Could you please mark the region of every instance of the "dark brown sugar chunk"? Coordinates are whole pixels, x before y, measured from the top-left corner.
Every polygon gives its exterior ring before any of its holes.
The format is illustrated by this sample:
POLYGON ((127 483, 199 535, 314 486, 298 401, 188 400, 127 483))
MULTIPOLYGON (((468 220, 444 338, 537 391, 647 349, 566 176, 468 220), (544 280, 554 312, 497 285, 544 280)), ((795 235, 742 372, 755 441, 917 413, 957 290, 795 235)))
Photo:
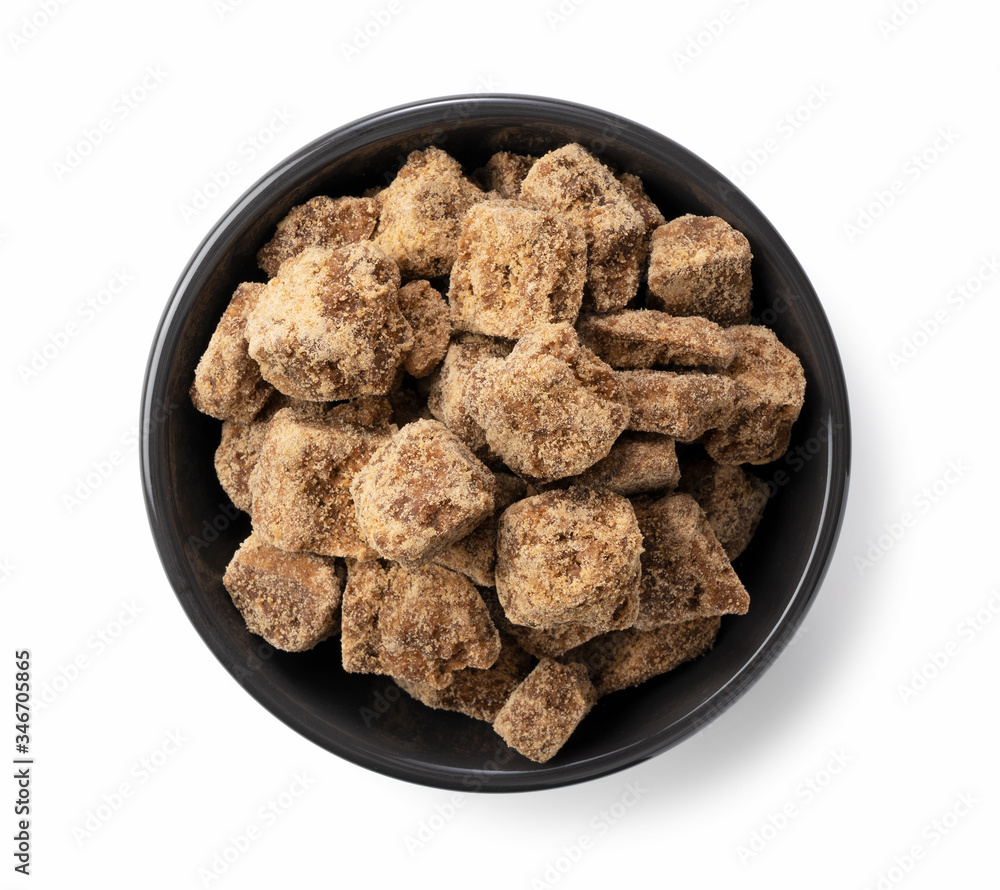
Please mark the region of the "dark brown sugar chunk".
POLYGON ((479 587, 493 587, 495 582, 494 567, 495 569, 497 535, 500 516, 507 507, 524 497, 526 493, 525 483, 520 478, 505 472, 496 472, 494 478, 496 483, 493 514, 485 519, 469 534, 438 553, 433 559, 435 563, 465 575, 479 587))
POLYGON ((342 590, 342 578, 334 559, 308 553, 290 553, 268 545, 252 534, 241 546, 227 567, 224 577, 224 584, 251 632, 260 636, 276 648, 291 652, 307 650, 336 633, 340 627, 340 610, 342 590))
POLYGON ((490 447, 520 476, 538 481, 550 481, 578 474, 605 456, 628 422, 629 408, 614 372, 579 343, 574 329, 567 323, 539 325, 520 340, 507 358, 479 368, 464 392, 463 405, 469 416, 481 426, 490 447))
POLYGON ((625 310, 617 313, 605 315, 585 314, 578 319, 577 328, 581 341, 612 367, 619 369, 653 368, 658 365, 677 365, 686 367, 727 368, 735 356, 735 347, 721 326, 702 317, 675 317, 656 310, 625 310))
POLYGON ((258 364, 250 355, 247 340, 245 335, 248 317, 257 303, 266 286, 258 283, 241 283, 236 290, 196 368, 194 381, 190 391, 192 402, 199 411, 222 420, 249 421, 257 414, 273 391, 273 387, 263 379, 258 364))
POLYGON ((371 559, 377 555, 363 538, 357 523, 350 486, 355 476, 380 446, 391 438, 395 428, 391 426, 369 428, 350 423, 304 417, 296 413, 293 407, 278 412, 271 421, 249 481, 254 529, 258 536, 274 546, 291 551, 310 551, 326 555, 371 559))
POLYGON ((529 759, 542 764, 553 758, 596 702, 597 696, 584 668, 577 664, 567 665, 546 659, 541 661, 514 691, 495 719, 494 728, 507 744, 529 759))
POLYGON ((562 624, 586 624, 603 631, 631 626, 635 618, 641 569, 642 536, 631 504, 624 498, 611 492, 573 486, 568 489, 550 491, 519 501, 507 509, 501 517, 497 546, 496 583, 499 600, 510 622, 530 627, 550 628, 562 624))
POLYGON ((371 198, 343 197, 335 199, 325 196, 318 196, 292 209, 278 225, 275 235, 257 254, 257 262, 270 278, 275 276, 282 262, 310 247, 330 249, 369 239, 374 231, 378 218, 376 202, 371 198))
POLYGON ((631 409, 629 428, 671 436, 681 442, 692 442, 708 431, 725 425, 733 413, 735 390, 732 380, 723 375, 692 372, 683 373, 648 370, 616 372, 631 409))
POLYGON ((416 568, 465 536, 493 513, 496 484, 493 475, 457 436, 436 420, 420 420, 406 426, 376 452, 354 479, 351 488, 358 523, 366 539, 379 554, 409 568, 416 568))
POLYGON ((485 167, 477 172, 477 176, 486 191, 495 192, 500 198, 515 199, 519 196, 521 184, 536 159, 531 156, 502 151, 491 156, 485 167))
POLYGON ((427 566, 411 571, 390 563, 353 561, 348 562, 348 581, 343 597, 342 663, 347 672, 384 674, 441 688, 452 683, 454 672, 469 667, 484 669, 493 666, 500 653, 500 639, 481 597, 472 584, 462 576, 438 566, 427 566))
POLYGON ((758 464, 768 463, 782 456, 788 448, 793 424, 798 418, 804 401, 806 382, 801 363, 795 354, 781 343, 771 330, 762 326, 746 325, 728 329, 728 333, 736 345, 737 355, 726 373, 735 383, 735 409, 730 419, 706 439, 705 446, 710 456, 720 463, 731 464, 747 463, 758 464))
POLYGON ((215 469, 220 483, 234 505, 239 509, 250 513, 252 500, 249 487, 249 480, 267 433, 268 426, 266 422, 253 421, 249 422, 225 421, 222 426, 222 437, 215 453, 215 469))
POLYGON ((414 345, 404 358, 403 366, 406 372, 417 378, 428 376, 442 361, 448 349, 451 332, 451 324, 448 305, 440 293, 426 280, 420 279, 408 283, 399 289, 398 296, 399 307, 414 333, 414 345))
POLYGON ((405 278, 428 278, 448 274, 456 255, 461 219, 471 206, 485 197, 484 193, 464 176, 457 161, 441 149, 430 147, 425 150, 412 152, 390 185, 375 196, 379 210, 379 221, 373 238, 384 252, 395 261, 405 278))
POLYGON ((567 653, 562 660, 582 666, 586 668, 599 696, 632 687, 674 669, 683 663, 699 656, 711 649, 721 625, 721 617, 715 616, 666 625, 652 630, 630 629, 612 632, 598 637, 567 653))
POLYGON ((521 185, 520 200, 550 211, 583 229, 587 240, 588 268, 583 303, 585 309, 604 312, 622 308, 637 294, 640 266, 644 258, 646 226, 640 213, 635 209, 629 196, 607 167, 580 145, 574 143, 562 147, 545 155, 534 164, 521 185))
POLYGON ((619 182, 633 206, 639 213, 643 220, 646 229, 649 234, 658 227, 665 224, 667 220, 659 209, 646 192, 644 185, 639 177, 630 173, 624 173, 617 177, 619 182))
POLYGON ((630 495, 644 492, 665 491, 675 488, 680 477, 680 470, 677 458, 675 442, 671 437, 653 433, 629 432, 621 435, 615 442, 607 456, 573 479, 576 483, 595 488, 604 488, 622 495, 630 495))
POLYGON ((456 328, 504 338, 520 338, 537 324, 544 322, 575 321, 581 304, 586 273, 586 239, 582 229, 545 211, 512 201, 490 200, 479 204, 469 210, 462 225, 456 260, 451 272, 449 298, 452 320, 456 328))
POLYGON ((679 316, 703 316, 724 326, 747 324, 751 311, 751 250, 746 237, 721 219, 713 216, 706 217, 687 214, 660 226, 652 233, 648 281, 652 307, 679 316))
POLYGON ((427 399, 427 407, 431 414, 454 432, 477 454, 485 454, 487 447, 486 435, 465 406, 465 394, 471 380, 473 371, 480 362, 487 359, 503 358, 509 354, 512 346, 507 342, 476 334, 459 333, 452 340, 441 367, 435 375, 427 399))
POLYGON ((398 685, 414 698, 432 708, 455 711, 476 719, 492 723, 513 692, 531 671, 535 660, 511 637, 500 633, 501 646, 500 653, 495 663, 489 669, 466 668, 452 672, 452 682, 443 688, 438 688, 426 683, 401 679, 397 681, 398 685))
POLYGON ((404 357, 413 345, 413 334, 398 306, 399 272, 394 263, 369 241, 331 250, 308 248, 282 265, 277 276, 270 281, 250 315, 246 330, 251 355, 260 365, 262 375, 282 393, 300 399, 318 401, 349 399, 364 395, 381 395, 391 390, 404 357))
POLYGON ((718 539, 730 560, 735 560, 748 545, 761 519, 768 500, 767 484, 739 466, 721 465, 709 459, 698 462, 684 469, 680 484, 680 490, 693 496, 705 513, 718 539))
POLYGON ((636 514, 643 541, 642 568, 639 609, 635 624, 637 629, 650 629, 661 625, 726 614, 745 614, 749 607, 749 595, 733 569, 707 518, 698 503, 689 494, 674 494, 647 505, 636 505, 636 514))

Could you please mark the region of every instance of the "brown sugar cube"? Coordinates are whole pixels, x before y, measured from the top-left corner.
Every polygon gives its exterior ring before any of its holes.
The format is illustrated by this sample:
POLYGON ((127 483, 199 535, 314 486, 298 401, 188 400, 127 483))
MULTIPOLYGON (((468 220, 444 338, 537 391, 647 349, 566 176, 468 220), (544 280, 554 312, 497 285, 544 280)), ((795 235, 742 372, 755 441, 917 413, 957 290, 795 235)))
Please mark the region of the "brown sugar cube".
POLYGON ((507 507, 524 497, 526 493, 525 483, 521 479, 506 472, 494 473, 496 487, 494 497, 494 511, 468 535, 441 551, 434 557, 433 562, 465 575, 479 587, 493 587, 495 580, 496 541, 500 516, 507 507))
POLYGON ((477 171, 477 176, 485 191, 495 192, 500 198, 515 199, 519 196, 521 184, 536 159, 532 156, 503 151, 494 154, 482 170, 477 171))
POLYGON ((618 180, 633 206, 639 213, 643 220, 647 233, 650 233, 659 226, 664 225, 667 221, 655 203, 650 199, 640 178, 634 174, 624 173, 617 177, 618 180))
POLYGON ((658 433, 671 436, 681 442, 692 442, 709 430, 724 426, 732 415, 735 396, 735 386, 729 378, 720 374, 689 372, 682 373, 646 370, 616 372, 631 409, 630 429, 658 433))
POLYGON ((624 189, 607 167, 580 145, 573 143, 546 154, 533 165, 523 181, 520 194, 521 200, 554 213, 584 230, 587 242, 588 268, 583 303, 585 309, 604 312, 622 308, 636 295, 639 283, 640 265, 644 258, 645 223, 624 189))
POLYGON ((308 247, 331 249, 371 238, 378 219, 377 203, 371 198, 344 197, 336 199, 324 196, 318 196, 292 209, 278 225, 275 235, 257 254, 258 265, 270 277, 274 277, 285 260, 300 253, 308 247))
POLYGON ((222 427, 222 436, 214 458, 216 473, 220 483, 234 505, 239 509, 250 513, 252 500, 249 487, 249 479, 257 460, 258 455, 267 433, 268 422, 254 422, 224 421, 222 427))
POLYGON ((224 577, 224 585, 251 632, 262 637, 275 648, 291 652, 308 650, 339 631, 341 597, 343 584, 342 573, 333 559, 309 553, 289 553, 268 545, 252 534, 242 544, 227 567, 224 577))
POLYGON ((273 387, 263 379, 258 364, 250 355, 245 334, 247 319, 266 286, 258 283, 242 283, 236 290, 195 370, 195 378, 190 390, 191 401, 199 411, 222 420, 249 421, 257 414, 273 391, 273 387))
POLYGON ((376 561, 348 563, 348 580, 343 599, 342 654, 344 669, 349 672, 386 674, 399 679, 425 683, 439 689, 452 683, 454 672, 469 667, 487 669, 496 662, 500 652, 500 639, 481 597, 472 584, 462 576, 438 566, 426 566, 413 571, 376 561))
POLYGON ((406 426, 376 452, 356 476, 350 488, 354 501, 358 523, 366 539, 379 554, 408 568, 415 568, 426 563, 447 547, 464 537, 493 512, 496 483, 492 474, 457 436, 437 420, 420 420, 406 426))
POLYGON ((457 256, 451 273, 449 295, 452 321, 456 328, 504 338, 519 338, 540 322, 575 321, 580 308, 586 274, 586 237, 580 228, 547 212, 511 201, 492 200, 477 205, 469 210, 462 225, 457 256))
POLYGON ((518 645, 514 639, 500 633, 501 647, 499 656, 492 666, 484 669, 466 668, 452 672, 452 682, 443 688, 438 688, 426 683, 401 679, 397 681, 398 685, 415 699, 432 708, 455 711, 476 719, 492 723, 512 693, 531 671, 534 659, 518 645))
POLYGON ((284 394, 300 399, 316 401, 348 399, 364 395, 381 395, 391 390, 404 357, 413 345, 413 334, 398 306, 399 273, 394 263, 369 241, 330 250, 309 247, 282 265, 277 276, 270 281, 249 316, 246 331, 250 354, 259 363, 263 377, 284 394))
POLYGON ((648 279, 651 307, 679 316, 702 316, 723 326, 746 324, 751 317, 751 250, 746 237, 717 216, 704 217, 687 214, 660 226, 652 233, 648 279))
POLYGON ((310 551, 326 555, 370 559, 377 555, 364 540, 358 526, 350 486, 356 474, 381 445, 389 440, 396 428, 392 426, 370 428, 332 420, 312 419, 296 414, 295 409, 282 409, 272 419, 249 480, 254 530, 259 537, 272 545, 288 551, 310 551))
POLYGON ((563 661, 579 665, 586 668, 599 696, 632 687, 672 670, 680 665, 705 653, 711 649, 721 625, 721 617, 715 616, 666 625, 652 630, 630 629, 608 633, 592 640, 564 656, 563 661))
POLYGON ((720 463, 729 464, 749 463, 758 464, 768 463, 782 456, 788 448, 792 426, 799 416, 804 400, 806 382, 801 363, 795 354, 781 343, 770 329, 760 326, 747 325, 731 328, 727 331, 737 347, 736 358, 726 373, 735 382, 735 409, 730 419, 706 439, 705 446, 710 456, 720 463))
POLYGON ((628 404, 614 372, 579 343, 573 327, 567 323, 539 325, 520 340, 507 358, 477 369, 465 390, 463 404, 469 415, 482 427, 489 445, 520 476, 537 481, 550 481, 579 474, 605 456, 629 420, 628 404))
POLYGON ((588 624, 602 631, 630 627, 635 618, 641 569, 642 537, 632 506, 625 498, 611 492, 573 486, 565 490, 550 491, 519 501, 507 509, 501 517, 497 543, 496 584, 498 597, 508 618, 514 623, 530 627, 550 628, 562 624, 588 624))
POLYGON ((679 490, 693 496, 703 510, 718 539, 730 560, 735 560, 747 547, 761 519, 768 500, 768 489, 764 482, 741 467, 721 465, 711 460, 704 460, 684 469, 679 490))
POLYGON ((637 629, 650 629, 665 624, 725 614, 745 614, 749 607, 749 595, 738 578, 701 507, 689 494, 670 495, 647 506, 636 506, 636 514, 643 541, 639 612, 634 625, 637 629))
POLYGON ((606 457, 596 463, 574 479, 576 483, 595 488, 604 488, 622 495, 629 495, 645 492, 660 491, 675 488, 680 477, 680 472, 674 439, 670 437, 653 433, 630 432, 622 434, 614 444, 606 457))
POLYGON ((427 399, 427 407, 431 414, 454 432, 477 454, 484 454, 488 448, 485 433, 464 405, 465 393, 471 379, 472 372, 481 361, 492 358, 502 358, 508 355, 513 347, 508 343, 481 335, 460 333, 451 342, 442 365, 434 378, 427 399))
POLYGON ((441 149, 430 147, 425 150, 412 152, 392 183, 375 197, 380 213, 374 239, 384 252, 397 263, 403 275, 408 278, 431 278, 449 273, 456 254, 461 219, 471 206, 485 197, 484 193, 464 176, 458 162, 441 149))
POLYGON ((399 307, 415 335, 413 347, 404 359, 403 366, 406 372, 417 378, 428 376, 442 361, 448 349, 451 332, 451 324, 448 305, 440 293, 427 281, 422 279, 410 282, 399 289, 398 296, 399 307))
POLYGON ((543 763, 554 757, 596 702, 597 696, 584 668, 580 665, 560 664, 550 659, 542 660, 511 695, 495 719, 494 728, 507 744, 532 761, 543 763))
POLYGON ((578 320, 577 328, 581 341, 612 367, 619 369, 651 368, 657 365, 675 365, 718 369, 728 367, 735 356, 735 347, 723 328, 707 319, 698 317, 674 317, 655 310, 625 310, 611 315, 584 315, 578 320))

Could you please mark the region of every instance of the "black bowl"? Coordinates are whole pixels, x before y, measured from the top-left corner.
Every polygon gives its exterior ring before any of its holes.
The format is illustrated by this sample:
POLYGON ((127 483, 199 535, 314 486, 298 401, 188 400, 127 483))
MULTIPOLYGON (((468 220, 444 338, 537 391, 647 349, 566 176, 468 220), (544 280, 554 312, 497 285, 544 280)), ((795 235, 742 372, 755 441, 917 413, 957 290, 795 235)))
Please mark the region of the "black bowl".
POLYGON ((449 789, 495 791, 538 789, 580 782, 633 765, 682 741, 715 717, 747 690, 788 643, 818 591, 838 538, 848 488, 850 437, 846 383, 833 335, 813 288, 783 239, 743 194, 713 168, 673 141, 639 124, 596 109, 547 98, 491 95, 446 97, 395 108, 366 117, 323 136, 276 166, 235 203, 205 238, 181 276, 162 317, 149 358, 141 410, 141 471, 149 520, 166 573, 192 623, 218 659, 266 709, 313 742, 357 764, 397 778, 449 789), (249 520, 233 508, 215 478, 213 460, 221 424, 195 411, 187 395, 194 368, 238 282, 262 278, 253 258, 288 209, 315 195, 353 195, 391 180, 409 151, 435 144, 457 157, 470 172, 502 148, 536 155, 569 142, 579 142, 616 168, 638 174, 668 219, 688 212, 721 217, 746 235, 753 251, 754 315, 800 356, 808 381, 805 404, 787 458, 758 470, 774 492, 754 541, 736 565, 753 601, 748 616, 726 618, 712 652, 644 685, 603 698, 557 756, 538 766, 511 752, 486 723, 427 708, 403 695, 389 678, 344 673, 337 638, 299 655, 279 652, 248 632, 221 582, 225 566, 250 529, 249 520))

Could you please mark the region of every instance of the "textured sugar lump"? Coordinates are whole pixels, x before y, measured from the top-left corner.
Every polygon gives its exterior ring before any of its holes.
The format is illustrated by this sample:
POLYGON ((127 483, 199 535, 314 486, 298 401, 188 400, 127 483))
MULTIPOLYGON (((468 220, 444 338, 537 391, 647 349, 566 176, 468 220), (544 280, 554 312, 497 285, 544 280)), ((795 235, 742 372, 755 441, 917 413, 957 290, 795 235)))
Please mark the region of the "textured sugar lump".
POLYGON ((702 316, 723 326, 746 324, 751 318, 751 249, 745 236, 718 217, 687 214, 658 227, 652 234, 650 241, 650 260, 648 278, 650 307, 678 316, 702 316))
POLYGON ((768 489, 764 482, 739 466, 721 465, 709 459, 700 461, 684 469, 679 487, 682 492, 692 495, 701 507, 730 560, 735 560, 747 547, 761 519, 768 500, 768 489))
POLYGON ((250 353, 260 366, 263 377, 282 393, 300 399, 318 401, 349 399, 364 395, 382 395, 392 389, 404 357, 413 345, 413 334, 398 306, 399 272, 395 264, 369 241, 330 250, 310 247, 284 263, 259 298, 248 319, 246 330, 250 353))
POLYGON ((498 597, 510 622, 526 626, 547 628, 568 623, 588 624, 602 631, 631 626, 637 613, 642 538, 633 508, 627 499, 613 493, 574 486, 568 489, 550 491, 516 502, 501 516, 497 547, 496 582, 498 597))
POLYGON ((343 578, 343 571, 334 559, 309 553, 290 553, 268 545, 252 534, 240 547, 226 569, 223 583, 251 632, 261 636, 274 647, 289 652, 303 651, 311 648, 339 631, 343 578))
POLYGON ((496 485, 493 475, 457 436, 436 420, 420 420, 406 426, 372 456, 350 485, 358 523, 366 539, 379 554, 408 568, 415 568, 426 563, 447 547, 462 539, 493 512, 496 485))
POLYGON ((616 372, 630 407, 629 429, 664 434, 686 443, 697 439, 707 431, 725 425, 733 413, 736 386, 728 377, 713 373, 636 370, 616 372))
POLYGON ((386 674, 399 679, 417 681, 441 689, 452 682, 454 672, 469 667, 487 669, 495 663, 500 653, 500 639, 481 596, 466 578, 441 567, 430 565, 411 571, 391 563, 353 561, 348 562, 348 577, 342 605, 342 658, 344 669, 349 672, 386 674))

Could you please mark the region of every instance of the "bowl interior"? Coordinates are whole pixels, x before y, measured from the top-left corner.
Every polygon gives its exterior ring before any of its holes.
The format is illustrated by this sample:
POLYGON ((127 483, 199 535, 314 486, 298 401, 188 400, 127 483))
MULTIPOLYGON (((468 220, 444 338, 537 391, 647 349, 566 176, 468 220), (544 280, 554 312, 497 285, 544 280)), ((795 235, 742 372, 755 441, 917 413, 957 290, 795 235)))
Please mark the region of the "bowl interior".
POLYGON ((165 570, 193 624, 220 661, 261 704, 307 738, 349 760, 396 777, 441 787, 474 790, 511 790, 549 787, 589 779, 630 765, 675 744, 704 725, 744 692, 790 639, 817 590, 835 545, 846 496, 849 466, 849 420, 845 381, 831 330, 808 279, 780 236, 744 195, 715 170, 671 140, 633 122, 584 106, 533 97, 479 96, 434 100, 383 112, 334 131, 285 160, 244 194, 208 235, 182 275, 168 303, 151 352, 143 396, 141 461, 148 515, 165 570), (554 760, 539 766, 511 752, 486 723, 427 708, 400 692, 388 677, 345 674, 340 665, 339 638, 303 654, 280 653, 247 631, 221 582, 226 563, 250 530, 249 518, 233 509, 214 475, 213 456, 220 434, 220 423, 195 411, 188 396, 194 368, 238 282, 264 279, 253 257, 291 207, 317 194, 354 195, 392 179, 409 151, 435 144, 452 154, 471 172, 499 149, 539 155, 575 140, 620 170, 637 173, 667 219, 686 213, 720 216, 746 235, 753 251, 754 315, 800 356, 807 376, 806 401, 786 459, 755 470, 774 492, 754 540, 735 565, 753 603, 747 617, 725 618, 715 648, 706 656, 639 687, 603 698, 554 760))

